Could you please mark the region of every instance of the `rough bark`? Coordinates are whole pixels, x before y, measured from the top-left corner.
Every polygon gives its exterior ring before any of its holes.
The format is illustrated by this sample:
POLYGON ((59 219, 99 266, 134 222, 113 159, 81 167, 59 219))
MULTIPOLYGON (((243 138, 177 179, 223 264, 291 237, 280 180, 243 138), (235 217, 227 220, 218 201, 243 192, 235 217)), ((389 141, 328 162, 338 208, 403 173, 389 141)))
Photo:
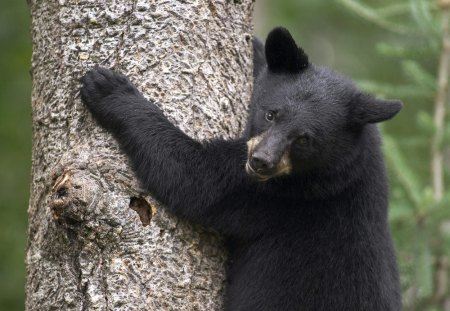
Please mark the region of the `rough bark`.
POLYGON ((192 137, 203 139, 218 136, 233 137, 242 130, 251 88, 251 22, 252 0, 190 0, 178 1, 148 0, 101 1, 97 0, 31 0, 33 48, 32 69, 33 147, 31 196, 29 210, 29 234, 26 263, 28 268, 26 309, 32 310, 220 310, 223 289, 225 253, 219 236, 210 230, 184 222, 167 213, 139 187, 123 156, 111 136, 98 127, 79 100, 79 79, 86 70, 97 64, 114 68, 128 75, 143 93, 157 102, 171 120, 192 137))

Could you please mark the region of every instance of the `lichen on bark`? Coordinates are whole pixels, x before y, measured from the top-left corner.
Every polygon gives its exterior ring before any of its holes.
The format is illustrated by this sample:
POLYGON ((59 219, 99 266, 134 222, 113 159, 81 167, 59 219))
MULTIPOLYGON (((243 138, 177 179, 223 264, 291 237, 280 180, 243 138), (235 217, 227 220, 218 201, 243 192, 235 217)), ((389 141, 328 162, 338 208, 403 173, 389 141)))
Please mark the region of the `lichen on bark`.
POLYGON ((142 92, 156 101, 172 122, 196 139, 207 139, 215 136, 234 137, 242 130, 251 89, 251 14, 253 1, 205 0, 168 1, 146 0, 115 1, 73 0, 46 1, 30 0, 29 4, 32 17, 33 55, 32 64, 33 152, 31 196, 29 210, 29 234, 26 263, 27 267, 26 310, 220 310, 223 289, 225 253, 219 236, 210 230, 184 222, 169 214, 141 189, 112 137, 97 126, 79 101, 79 77, 95 64, 114 68, 128 75, 142 92))

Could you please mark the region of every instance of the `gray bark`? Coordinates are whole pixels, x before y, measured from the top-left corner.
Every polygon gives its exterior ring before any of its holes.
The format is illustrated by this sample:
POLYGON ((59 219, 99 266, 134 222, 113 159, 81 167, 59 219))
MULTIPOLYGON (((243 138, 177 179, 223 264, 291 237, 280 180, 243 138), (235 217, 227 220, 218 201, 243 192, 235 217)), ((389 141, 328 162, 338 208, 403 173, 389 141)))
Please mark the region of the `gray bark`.
POLYGON ((182 1, 140 0, 51 0, 47 1, 31 0, 33 48, 32 69, 33 148, 31 196, 29 210, 29 234, 26 263, 27 267, 26 310, 220 310, 224 284, 224 262, 226 255, 219 235, 207 229, 184 222, 169 214, 139 187, 116 143, 109 134, 98 127, 79 100, 79 77, 95 64, 114 68, 128 75, 143 93, 157 102, 171 120, 192 137, 202 140, 216 136, 234 137, 242 130, 251 89, 251 24, 252 0, 188 0, 182 1))

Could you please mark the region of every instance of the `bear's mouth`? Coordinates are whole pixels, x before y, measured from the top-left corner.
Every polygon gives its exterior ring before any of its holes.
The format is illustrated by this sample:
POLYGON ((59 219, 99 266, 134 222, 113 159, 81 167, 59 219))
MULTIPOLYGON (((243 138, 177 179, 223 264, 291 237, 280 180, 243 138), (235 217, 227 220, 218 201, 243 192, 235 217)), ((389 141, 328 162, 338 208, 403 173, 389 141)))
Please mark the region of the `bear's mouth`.
POLYGON ((263 182, 268 180, 273 176, 269 175, 263 175, 257 172, 253 169, 247 160, 245 169, 247 174, 257 179, 258 181, 263 182))
POLYGON ((254 137, 247 142, 248 152, 248 156, 245 169, 247 174, 253 177, 259 181, 263 182, 275 177, 282 175, 286 175, 291 174, 292 168, 289 149, 291 148, 286 148, 283 152, 279 160, 271 168, 261 169, 262 168, 257 169, 253 168, 250 160, 256 148, 261 142, 263 139, 262 135, 254 137))
POLYGON ((253 177, 259 181, 263 182, 275 177, 283 175, 289 175, 292 169, 289 157, 289 152, 285 152, 282 158, 278 164, 274 169, 268 171, 264 171, 258 170, 259 171, 254 170, 247 159, 245 170, 247 174, 253 177))

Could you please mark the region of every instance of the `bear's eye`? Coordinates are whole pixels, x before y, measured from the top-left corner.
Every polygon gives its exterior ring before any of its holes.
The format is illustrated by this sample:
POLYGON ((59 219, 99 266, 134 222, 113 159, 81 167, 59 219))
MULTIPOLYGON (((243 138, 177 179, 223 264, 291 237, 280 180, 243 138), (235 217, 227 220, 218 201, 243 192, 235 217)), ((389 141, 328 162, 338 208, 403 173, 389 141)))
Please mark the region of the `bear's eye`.
POLYGON ((304 146, 308 144, 309 140, 309 136, 306 134, 301 135, 299 138, 296 139, 295 143, 299 145, 304 146))
POLYGON ((268 111, 267 113, 266 111, 265 118, 268 122, 269 120, 269 122, 274 120, 275 116, 275 112, 273 111, 268 111))
POLYGON ((306 137, 302 137, 298 139, 298 143, 301 145, 306 145, 308 141, 308 138, 306 137))

